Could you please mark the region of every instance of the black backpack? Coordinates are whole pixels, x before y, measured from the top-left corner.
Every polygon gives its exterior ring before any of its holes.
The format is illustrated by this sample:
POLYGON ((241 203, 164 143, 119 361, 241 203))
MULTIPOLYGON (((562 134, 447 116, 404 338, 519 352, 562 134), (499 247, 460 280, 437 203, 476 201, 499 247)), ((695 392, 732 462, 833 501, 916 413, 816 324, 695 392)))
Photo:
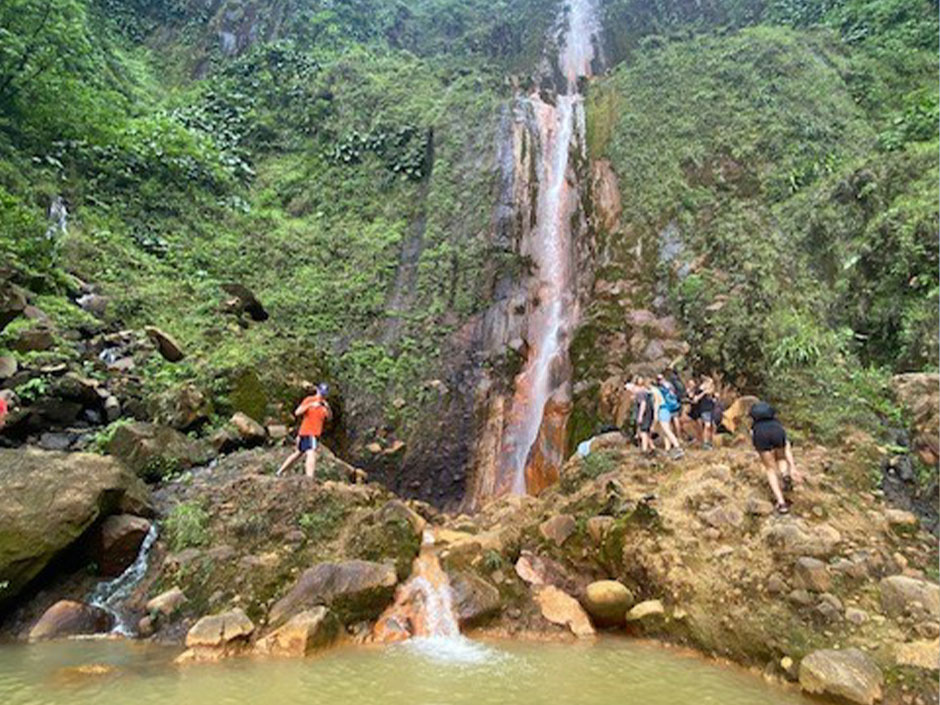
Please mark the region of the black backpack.
POLYGON ((775 419, 776 413, 775 409, 768 403, 763 401, 759 401, 752 406, 750 410, 750 416, 754 422, 769 420, 775 419))

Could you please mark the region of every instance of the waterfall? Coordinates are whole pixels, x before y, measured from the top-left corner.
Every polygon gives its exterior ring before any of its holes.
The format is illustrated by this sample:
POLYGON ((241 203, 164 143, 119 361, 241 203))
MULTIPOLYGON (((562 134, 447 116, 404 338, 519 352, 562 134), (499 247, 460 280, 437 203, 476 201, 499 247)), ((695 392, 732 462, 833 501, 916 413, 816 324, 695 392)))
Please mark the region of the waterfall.
POLYGON ((433 530, 425 530, 421 548, 413 563, 411 577, 397 589, 394 602, 378 619, 372 632, 372 640, 380 643, 403 642, 432 659, 450 662, 482 662, 491 658, 490 650, 461 635, 450 581, 439 560, 433 530))
POLYGON ((153 522, 141 545, 134 562, 119 576, 111 580, 98 583, 87 600, 88 604, 101 608, 110 613, 114 618, 113 634, 129 637, 135 636, 135 630, 126 624, 119 608, 128 598, 134 589, 140 582, 147 572, 150 552, 158 536, 157 523, 153 522))
POLYGON ((566 28, 557 67, 564 80, 553 100, 536 93, 525 99, 535 116, 541 145, 535 227, 523 245, 522 254, 529 256, 537 269, 530 284, 526 319, 528 352, 524 367, 515 380, 511 409, 502 444, 502 456, 496 493, 536 493, 556 481, 563 458, 567 422, 571 401, 571 375, 568 345, 577 317, 573 263, 572 220, 578 205, 577 175, 570 160, 572 149, 584 147, 584 117, 583 98, 578 91, 579 79, 590 76, 597 28, 594 0, 569 0, 558 23, 566 28))

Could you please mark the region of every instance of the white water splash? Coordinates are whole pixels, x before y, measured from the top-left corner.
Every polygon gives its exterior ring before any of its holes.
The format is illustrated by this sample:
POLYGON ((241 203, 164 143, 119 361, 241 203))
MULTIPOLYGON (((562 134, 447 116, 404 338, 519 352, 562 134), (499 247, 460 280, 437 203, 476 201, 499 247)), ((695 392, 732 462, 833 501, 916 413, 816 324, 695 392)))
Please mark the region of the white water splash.
POLYGON ((87 601, 91 605, 103 609, 112 615, 114 619, 114 625, 111 634, 129 637, 135 636, 135 631, 125 623, 119 607, 127 600, 131 593, 143 578, 147 571, 150 552, 158 536, 158 528, 156 522, 152 522, 150 528, 141 545, 135 561, 118 577, 108 581, 102 581, 95 587, 87 601))

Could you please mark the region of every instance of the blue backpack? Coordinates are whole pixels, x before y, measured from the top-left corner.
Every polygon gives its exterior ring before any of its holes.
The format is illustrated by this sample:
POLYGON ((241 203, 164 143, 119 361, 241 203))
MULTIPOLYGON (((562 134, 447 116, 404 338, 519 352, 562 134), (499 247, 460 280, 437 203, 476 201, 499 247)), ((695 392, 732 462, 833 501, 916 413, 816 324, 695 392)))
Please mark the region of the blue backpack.
POLYGON ((669 386, 664 385, 659 389, 662 393, 665 407, 672 413, 678 412, 681 408, 681 405, 677 396, 669 386))

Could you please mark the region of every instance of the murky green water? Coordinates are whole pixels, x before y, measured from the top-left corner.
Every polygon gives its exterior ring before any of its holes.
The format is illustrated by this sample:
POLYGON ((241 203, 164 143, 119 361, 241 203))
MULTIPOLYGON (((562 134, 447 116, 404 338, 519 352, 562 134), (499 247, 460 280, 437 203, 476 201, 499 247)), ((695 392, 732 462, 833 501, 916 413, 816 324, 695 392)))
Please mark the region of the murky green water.
POLYGON ((83 705, 87 704, 130 705, 322 704, 351 705, 381 703, 385 705, 550 705, 682 705, 809 705, 797 692, 768 685, 760 678, 734 668, 726 668, 652 645, 610 638, 583 645, 517 642, 475 643, 420 643, 377 648, 341 648, 305 661, 266 661, 244 660, 179 668, 169 663, 175 652, 129 643, 90 641, 0 647, 0 703, 7 705, 83 705), (86 664, 110 664, 116 669, 106 675, 78 675, 68 669, 86 664))

